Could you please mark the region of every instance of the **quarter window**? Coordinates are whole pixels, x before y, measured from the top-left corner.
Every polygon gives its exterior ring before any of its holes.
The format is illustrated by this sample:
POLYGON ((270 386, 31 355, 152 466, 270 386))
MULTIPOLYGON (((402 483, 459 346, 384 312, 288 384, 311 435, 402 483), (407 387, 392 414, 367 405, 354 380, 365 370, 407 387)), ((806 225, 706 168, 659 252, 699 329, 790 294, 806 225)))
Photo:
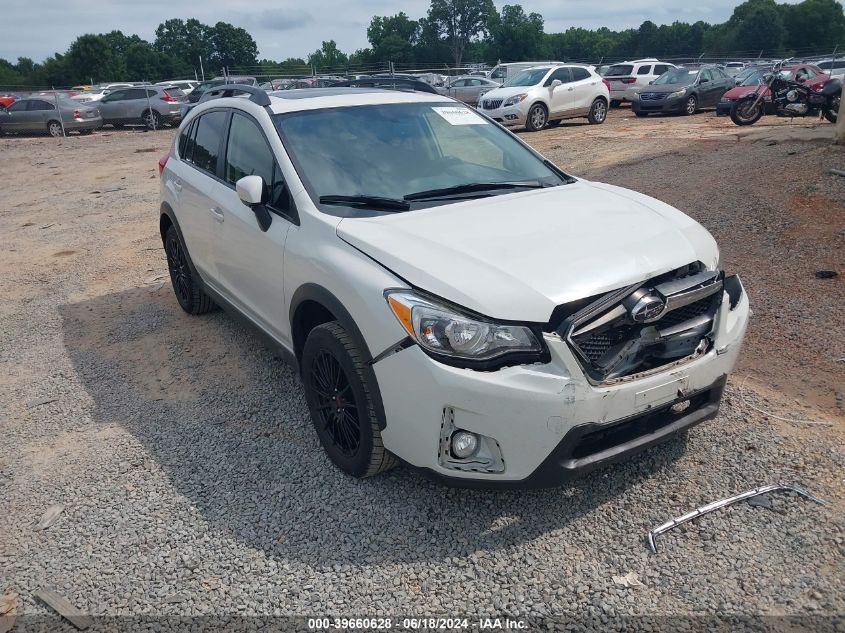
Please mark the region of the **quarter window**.
POLYGON ((228 113, 221 111, 215 111, 201 116, 195 125, 196 131, 194 137, 193 147, 189 158, 195 166, 216 175, 218 157, 220 149, 221 139, 224 131, 228 113))
POLYGON ((249 118, 236 113, 232 116, 225 162, 225 179, 230 183, 234 184, 243 177, 250 175, 260 176, 265 183, 267 195, 266 199, 269 206, 282 211, 287 211, 290 207, 288 195, 283 177, 264 135, 260 128, 249 118))

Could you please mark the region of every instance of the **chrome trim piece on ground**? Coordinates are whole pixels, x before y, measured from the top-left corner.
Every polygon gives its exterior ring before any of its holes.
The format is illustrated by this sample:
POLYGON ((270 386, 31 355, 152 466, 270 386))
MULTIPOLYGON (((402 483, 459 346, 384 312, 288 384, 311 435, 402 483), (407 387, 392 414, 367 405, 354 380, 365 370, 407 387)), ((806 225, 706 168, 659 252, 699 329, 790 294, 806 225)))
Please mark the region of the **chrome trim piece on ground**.
POLYGON ((656 538, 666 532, 703 515, 747 499, 771 492, 791 491, 822 505, 826 505, 826 501, 813 495, 799 485, 779 483, 759 487, 700 507, 679 517, 670 520, 651 530, 648 534, 648 542, 652 552, 657 553, 656 538))

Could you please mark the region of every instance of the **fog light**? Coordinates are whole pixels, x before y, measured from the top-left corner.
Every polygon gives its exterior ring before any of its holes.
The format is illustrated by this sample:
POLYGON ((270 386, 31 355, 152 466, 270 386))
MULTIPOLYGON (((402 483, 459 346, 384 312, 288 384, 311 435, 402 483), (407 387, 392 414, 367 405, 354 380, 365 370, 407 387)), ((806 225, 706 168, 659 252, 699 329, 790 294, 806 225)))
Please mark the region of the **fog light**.
POLYGON ((478 436, 473 433, 465 431, 458 431, 453 434, 451 441, 451 450, 453 455, 459 459, 463 459, 469 457, 474 454, 478 447, 478 436))

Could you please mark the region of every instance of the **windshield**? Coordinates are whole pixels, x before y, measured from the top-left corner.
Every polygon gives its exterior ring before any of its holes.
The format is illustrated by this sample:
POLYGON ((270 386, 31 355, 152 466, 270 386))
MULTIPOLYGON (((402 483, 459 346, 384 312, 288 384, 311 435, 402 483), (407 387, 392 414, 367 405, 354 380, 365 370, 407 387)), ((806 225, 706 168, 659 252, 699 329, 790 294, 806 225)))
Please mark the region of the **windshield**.
POLYGON ((606 77, 617 77, 626 76, 630 75, 633 71, 633 65, 613 65, 608 68, 604 75, 606 77))
POLYGON ((674 84, 681 84, 688 85, 694 82, 699 72, 699 69, 677 68, 668 71, 657 78, 653 83, 657 85, 674 84))
POLYGON ((503 87, 532 86, 541 82, 550 69, 547 67, 523 70, 503 84, 503 87))
MULTIPOLYGON (((323 196, 364 196, 403 200, 406 195, 476 183, 507 183, 531 181, 549 186, 563 184, 566 180, 510 134, 468 107, 450 102, 427 102, 373 105, 301 111, 274 115, 274 121, 286 148, 315 203, 323 196)), ((503 189, 474 195, 493 195, 508 191, 503 189)))

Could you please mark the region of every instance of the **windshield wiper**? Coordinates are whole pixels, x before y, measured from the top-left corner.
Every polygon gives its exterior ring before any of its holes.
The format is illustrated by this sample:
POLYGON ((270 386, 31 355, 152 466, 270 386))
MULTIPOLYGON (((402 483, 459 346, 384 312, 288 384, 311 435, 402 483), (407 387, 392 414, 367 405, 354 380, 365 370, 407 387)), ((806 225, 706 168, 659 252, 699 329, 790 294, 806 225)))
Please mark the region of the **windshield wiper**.
POLYGON ((421 200, 443 197, 451 195, 507 189, 526 188, 545 188, 553 185, 541 183, 538 179, 528 181, 500 182, 488 182, 470 183, 443 188, 423 191, 409 194, 404 196, 404 200, 408 201, 421 200))
POLYGON ((328 204, 358 206, 387 211, 406 211, 410 209, 410 204, 404 200, 377 196, 357 195, 325 195, 319 197, 319 202, 323 204, 328 204))

